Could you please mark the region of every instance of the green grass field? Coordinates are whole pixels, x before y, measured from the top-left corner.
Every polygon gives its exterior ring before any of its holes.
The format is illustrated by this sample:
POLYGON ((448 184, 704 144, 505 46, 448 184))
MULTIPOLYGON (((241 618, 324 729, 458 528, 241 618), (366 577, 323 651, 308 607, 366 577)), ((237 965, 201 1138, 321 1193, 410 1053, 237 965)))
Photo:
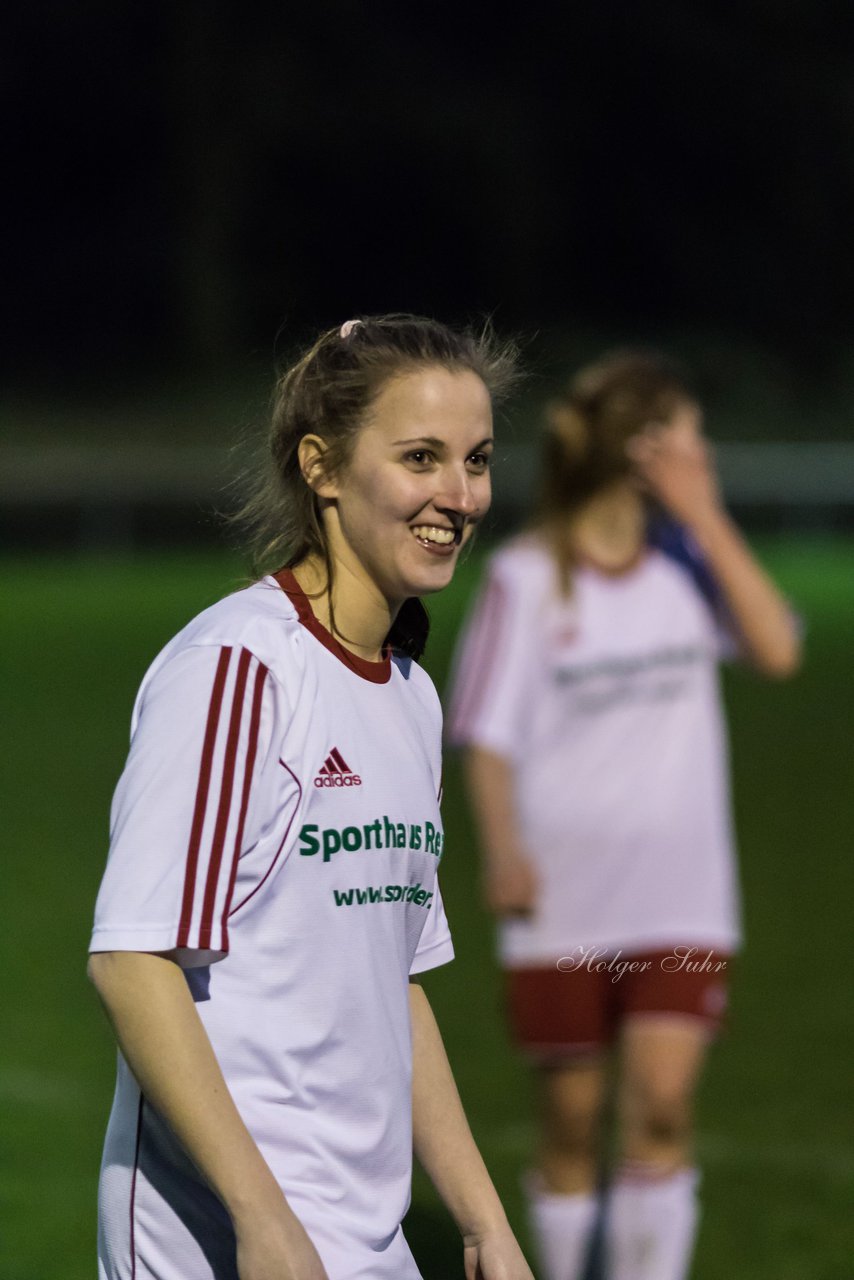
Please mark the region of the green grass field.
MULTIPOLYGON (((787 686, 767 685, 740 671, 726 677, 749 943, 738 969, 729 1036, 714 1049, 702 1091, 699 1124, 705 1210, 694 1280, 849 1280, 854 1274, 854 1097, 854 1006, 850 996, 852 871, 850 820, 854 694, 849 651, 854 622, 854 543, 788 540, 764 544, 761 552, 805 618, 808 634, 806 670, 787 686)), ((105 858, 109 800, 126 748, 129 715, 136 686, 154 652, 192 614, 240 581, 240 567, 224 555, 114 561, 66 558, 0 562, 3 608, 4 835, 2 957, 4 984, 0 1072, 0 1277, 4 1280, 89 1280, 94 1275, 95 1191, 101 1141, 112 1090, 114 1048, 83 972, 94 898, 105 858)), ((488 921, 479 907, 471 834, 454 765, 446 773, 444 892, 457 946, 458 961, 427 980, 476 1134, 520 1233, 525 1234, 517 1181, 532 1139, 530 1081, 504 1041, 488 921)), ((427 1280, 461 1276, 460 1253, 452 1226, 425 1181, 418 1175, 408 1233, 427 1280)), ((474 561, 462 568, 452 588, 430 605, 435 625, 427 664, 440 685, 445 677, 451 640, 478 567, 474 561)))

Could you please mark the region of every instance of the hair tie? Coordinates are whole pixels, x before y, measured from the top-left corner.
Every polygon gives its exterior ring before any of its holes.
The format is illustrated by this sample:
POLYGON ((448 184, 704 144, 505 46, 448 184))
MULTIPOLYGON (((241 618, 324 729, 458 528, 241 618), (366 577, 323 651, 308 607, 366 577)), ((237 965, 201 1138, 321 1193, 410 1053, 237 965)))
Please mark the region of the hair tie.
POLYGON ((348 338, 355 328, 363 323, 360 319, 350 319, 342 324, 339 333, 340 338, 344 339, 348 338))

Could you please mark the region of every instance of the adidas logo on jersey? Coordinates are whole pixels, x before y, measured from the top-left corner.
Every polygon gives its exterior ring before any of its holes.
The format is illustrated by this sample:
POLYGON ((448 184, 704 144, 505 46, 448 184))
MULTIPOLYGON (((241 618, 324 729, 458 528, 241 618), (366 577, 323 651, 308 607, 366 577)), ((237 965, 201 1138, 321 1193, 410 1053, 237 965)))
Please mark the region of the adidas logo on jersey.
POLYGON ((333 747, 314 781, 314 786, 320 788, 357 786, 362 785, 361 777, 353 772, 346 763, 337 748, 333 747))

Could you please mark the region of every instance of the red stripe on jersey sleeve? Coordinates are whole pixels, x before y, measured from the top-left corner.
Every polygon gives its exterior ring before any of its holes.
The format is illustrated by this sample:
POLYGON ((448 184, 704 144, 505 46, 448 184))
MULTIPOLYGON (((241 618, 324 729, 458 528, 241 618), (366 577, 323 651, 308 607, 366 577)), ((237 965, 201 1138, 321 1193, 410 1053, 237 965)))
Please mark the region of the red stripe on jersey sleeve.
POLYGON ((218 661, 209 708, 202 753, 190 839, 188 847, 181 916, 177 941, 179 948, 187 945, 191 924, 197 867, 209 791, 213 759, 225 683, 232 652, 231 647, 223 647, 218 661))
POLYGON ((229 883, 221 919, 223 948, 228 949, 228 938, 227 921, 234 890, 239 859, 242 849, 242 842, 258 744, 263 693, 268 668, 259 662, 256 673, 251 712, 240 814, 235 840, 229 883))
POLYGON ((236 760, 249 666, 253 656, 247 649, 241 649, 232 702, 231 713, 225 750, 219 802, 208 869, 199 935, 198 946, 202 949, 210 948, 215 900, 232 801, 236 760))

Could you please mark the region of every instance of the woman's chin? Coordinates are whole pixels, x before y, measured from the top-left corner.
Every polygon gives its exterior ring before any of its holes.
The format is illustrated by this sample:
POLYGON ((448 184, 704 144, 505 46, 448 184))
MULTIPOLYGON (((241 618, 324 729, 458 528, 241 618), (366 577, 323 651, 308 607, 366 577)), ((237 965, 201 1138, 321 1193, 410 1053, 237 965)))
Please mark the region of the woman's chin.
POLYGON ((423 568, 418 571, 406 575, 406 593, 405 598, 432 594, 444 589, 452 580, 457 560, 456 556, 423 568))

